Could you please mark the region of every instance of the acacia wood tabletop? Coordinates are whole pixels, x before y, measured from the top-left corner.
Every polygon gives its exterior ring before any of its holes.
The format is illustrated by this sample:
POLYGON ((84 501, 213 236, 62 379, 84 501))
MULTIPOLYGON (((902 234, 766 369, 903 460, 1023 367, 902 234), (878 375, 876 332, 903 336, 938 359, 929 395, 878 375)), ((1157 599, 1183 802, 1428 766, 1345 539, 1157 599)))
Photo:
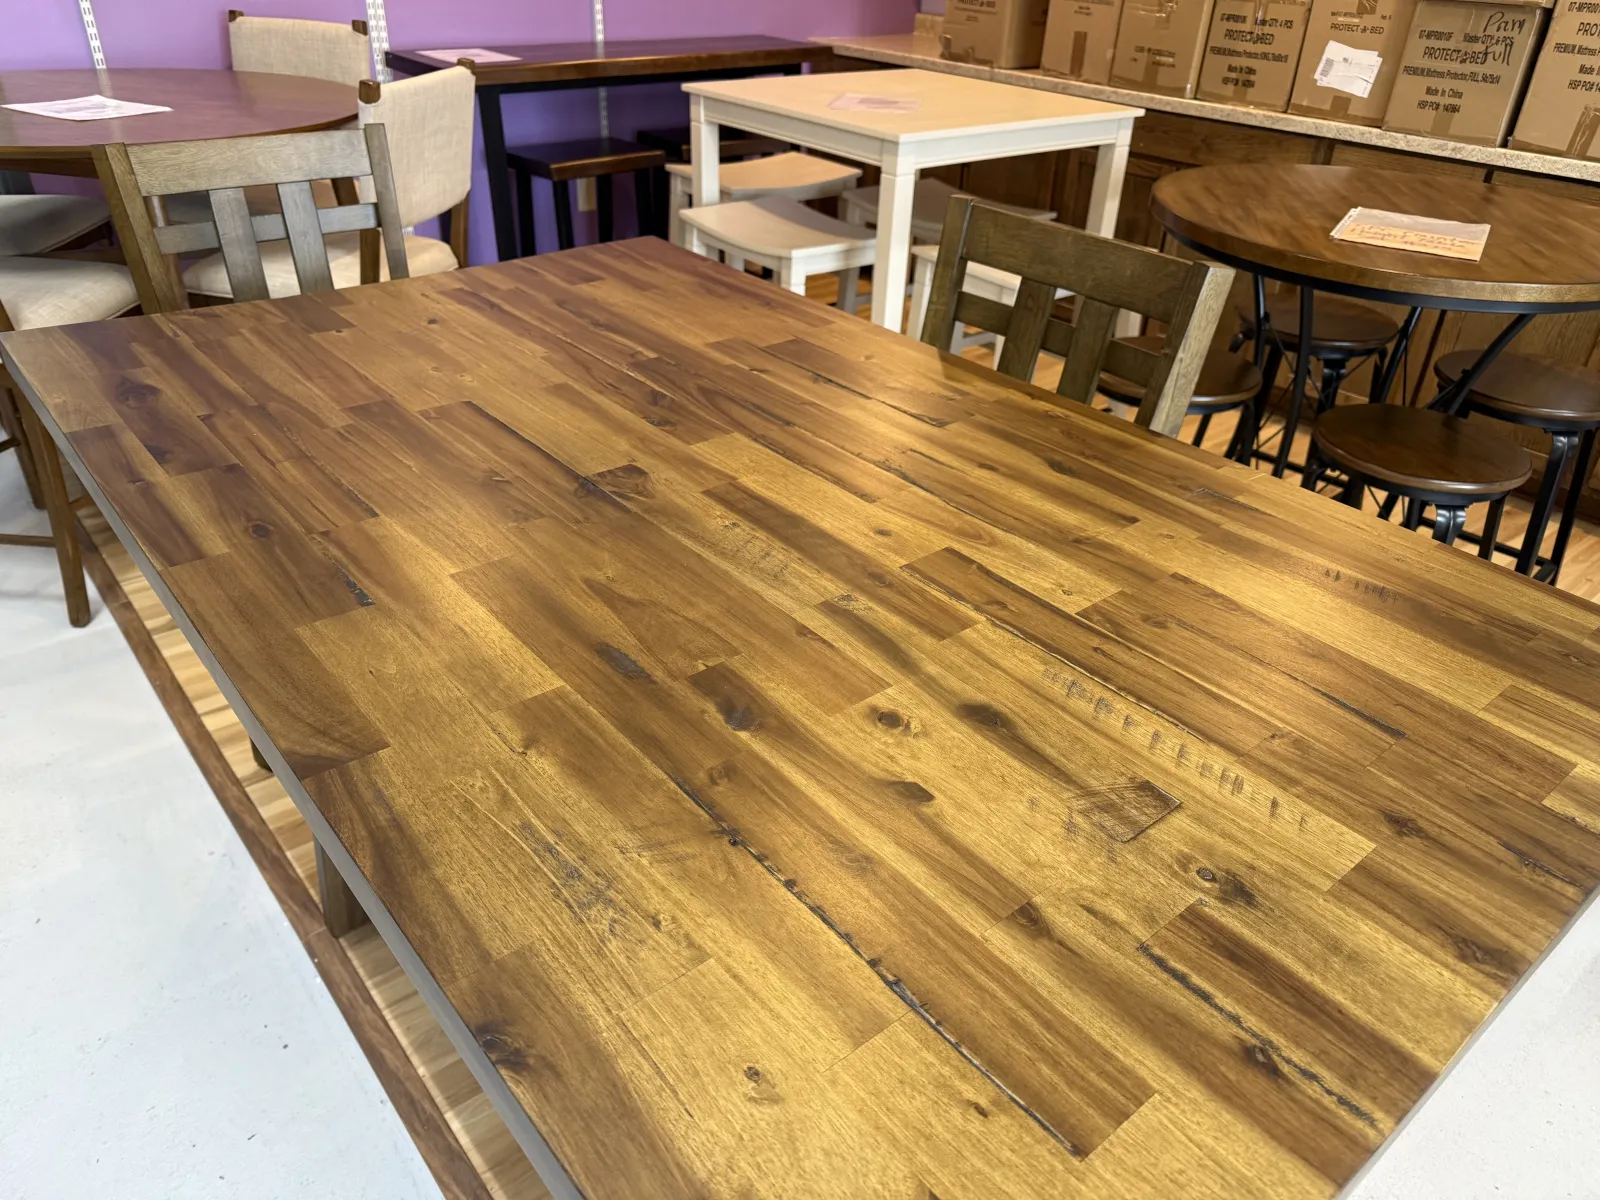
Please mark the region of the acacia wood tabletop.
POLYGON ((655 241, 634 241, 323 295, 3 336, 5 358, 95 495, 219 666, 301 802, 313 805, 579 1190, 588 1197, 1329 1197, 1360 1168, 1592 891, 1600 862, 1600 609, 1277 480, 1022 385, 655 241))

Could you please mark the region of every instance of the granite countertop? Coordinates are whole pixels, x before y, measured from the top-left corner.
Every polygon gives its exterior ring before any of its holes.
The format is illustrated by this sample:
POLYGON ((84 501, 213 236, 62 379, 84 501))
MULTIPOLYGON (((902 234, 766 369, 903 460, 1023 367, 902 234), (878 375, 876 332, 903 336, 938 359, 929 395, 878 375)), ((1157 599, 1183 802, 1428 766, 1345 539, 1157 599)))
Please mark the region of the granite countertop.
POLYGON ((919 32, 893 35, 816 38, 843 56, 956 74, 1159 111, 1404 152, 1577 181, 1600 183, 1600 162, 1511 149, 1477 145, 1294 114, 1249 109, 1192 99, 1185 99, 1065 79, 1036 70, 1004 70, 976 64, 951 62, 941 58, 935 20, 919 20, 919 32))

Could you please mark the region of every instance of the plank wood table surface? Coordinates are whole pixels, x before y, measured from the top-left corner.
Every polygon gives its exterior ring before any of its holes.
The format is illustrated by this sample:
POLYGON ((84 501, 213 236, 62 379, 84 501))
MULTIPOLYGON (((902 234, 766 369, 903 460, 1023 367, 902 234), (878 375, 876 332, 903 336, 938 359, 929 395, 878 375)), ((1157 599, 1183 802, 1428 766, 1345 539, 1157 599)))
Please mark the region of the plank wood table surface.
POLYGON ((3 336, 6 362, 213 669, 322 842, 558 1196, 1327 1198, 1357 1172, 1582 904, 1600 872, 1600 609, 1204 452, 1054 398, 651 240, 322 295, 3 336))
MULTIPOLYGON (((727 37, 613 41, 597 46, 592 42, 502 45, 493 42, 471 46, 509 57, 509 61, 481 63, 464 60, 475 74, 498 258, 505 261, 517 255, 502 98, 510 93, 736 78, 765 74, 796 74, 807 64, 825 64, 834 57, 829 47, 765 36, 731 36, 727 37)), ((389 51, 387 64, 400 75, 416 75, 454 66, 423 49, 389 51)))

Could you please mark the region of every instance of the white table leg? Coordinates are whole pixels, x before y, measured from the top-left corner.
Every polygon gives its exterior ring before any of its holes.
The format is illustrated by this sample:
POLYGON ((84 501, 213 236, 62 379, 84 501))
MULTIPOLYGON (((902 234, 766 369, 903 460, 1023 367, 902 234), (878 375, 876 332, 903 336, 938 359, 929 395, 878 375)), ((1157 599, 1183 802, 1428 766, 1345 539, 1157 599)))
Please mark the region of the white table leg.
POLYGON ((904 313, 910 253, 916 169, 914 164, 903 165, 891 157, 885 160, 881 176, 871 312, 873 322, 894 332, 901 331, 904 313))
MULTIPOLYGON (((704 119, 704 98, 694 95, 691 104, 691 161, 693 172, 693 203, 695 207, 715 205, 720 199, 720 132, 718 123, 704 119)), ((685 226, 686 247, 696 253, 705 254, 704 243, 698 231, 691 226, 685 226)))
MULTIPOLYGON (((1087 231, 1109 238, 1115 235, 1131 141, 1132 123, 1130 119, 1121 125, 1115 142, 1098 147, 1097 164, 1091 191, 1086 226, 1087 231)), ((1114 332, 1118 337, 1137 336, 1142 322, 1139 315, 1124 311, 1118 314, 1114 332)))

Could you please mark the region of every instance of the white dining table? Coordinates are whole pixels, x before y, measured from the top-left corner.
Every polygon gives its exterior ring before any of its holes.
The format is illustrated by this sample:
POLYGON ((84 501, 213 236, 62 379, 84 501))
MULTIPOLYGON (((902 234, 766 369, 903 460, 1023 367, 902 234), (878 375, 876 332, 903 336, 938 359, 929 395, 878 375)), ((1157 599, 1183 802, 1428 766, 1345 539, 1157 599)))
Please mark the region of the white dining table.
POLYGON ((691 101, 691 139, 695 206, 719 202, 719 126, 727 125, 882 169, 871 316, 875 323, 899 332, 902 325, 911 246, 914 185, 920 169, 1086 147, 1099 149, 1086 224, 1088 231, 1111 237, 1114 232, 1134 122, 1144 109, 928 71, 905 69, 770 77, 684 84, 691 101))

